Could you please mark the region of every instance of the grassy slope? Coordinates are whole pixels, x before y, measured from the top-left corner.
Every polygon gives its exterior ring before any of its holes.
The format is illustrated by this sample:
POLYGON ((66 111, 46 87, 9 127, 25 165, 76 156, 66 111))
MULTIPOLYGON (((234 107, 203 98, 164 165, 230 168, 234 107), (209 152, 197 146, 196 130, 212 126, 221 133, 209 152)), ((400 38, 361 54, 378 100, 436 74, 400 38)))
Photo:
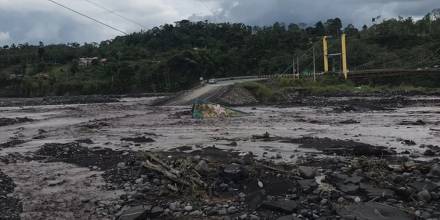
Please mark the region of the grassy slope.
POLYGON ((252 93, 259 101, 266 102, 273 102, 282 101, 288 94, 323 96, 359 96, 382 95, 386 96, 388 95, 411 94, 415 95, 420 94, 436 94, 440 93, 440 89, 427 87, 402 84, 398 85, 356 85, 349 81, 342 81, 332 77, 328 77, 315 82, 311 80, 298 80, 283 78, 275 79, 264 82, 248 82, 239 85, 252 93))

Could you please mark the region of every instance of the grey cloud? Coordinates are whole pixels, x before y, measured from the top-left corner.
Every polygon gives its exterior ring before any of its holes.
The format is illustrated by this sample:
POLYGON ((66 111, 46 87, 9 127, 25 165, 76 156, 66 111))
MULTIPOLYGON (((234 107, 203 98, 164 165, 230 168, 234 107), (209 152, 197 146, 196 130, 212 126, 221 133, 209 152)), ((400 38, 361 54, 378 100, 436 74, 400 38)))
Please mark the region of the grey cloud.
MULTIPOLYGON (((112 38, 121 34, 103 26, 57 6, 45 0, 0 0, 0 44, 19 43, 29 42, 34 44, 40 41, 47 43, 82 42, 100 41, 112 38)), ((178 0, 126 0, 122 1, 118 0, 92 0, 129 18, 143 24, 145 27, 150 28, 164 23, 168 23, 187 18, 195 12, 201 12, 192 4, 200 3, 193 0, 187 0, 189 4, 184 4, 178 0)), ((140 31, 141 28, 137 25, 114 15, 83 0, 55 0, 61 3, 67 5, 72 8, 124 31, 129 32, 140 31)))
POLYGON ((408 17, 406 16, 420 17, 431 11, 432 9, 440 7, 440 1, 436 0, 312 0, 247 0, 213 0, 218 3, 219 10, 213 16, 198 17, 194 16, 193 19, 206 19, 211 20, 240 22, 258 25, 267 25, 277 21, 289 23, 291 22, 312 24, 320 20, 327 20, 328 18, 341 17, 345 24, 352 23, 358 26, 370 23, 371 19, 379 15, 386 18, 401 16, 408 17))
POLYGON ((36 12, 20 13, 0 10, 0 20, 9 22, 0 22, 0 32, 8 33, 10 39, 7 41, 17 43, 23 43, 27 42, 35 44, 40 41, 53 43, 79 41, 77 42, 92 41, 96 41, 105 37, 101 31, 95 25, 79 22, 70 17, 54 12, 36 12))
MULTIPOLYGON (((386 18, 401 16, 421 17, 435 8, 440 8, 440 0, 122 0, 93 0, 138 22, 149 28, 160 25, 184 19, 197 20, 208 20, 216 22, 241 22, 253 25, 269 25, 276 21, 288 23, 302 23, 313 24, 319 20, 325 20, 329 18, 340 17, 345 24, 352 23, 358 26, 371 22, 371 18, 380 15, 386 18)), ((56 6, 44 0, 0 0, 0 44, 11 43, 22 43, 26 42, 35 43, 42 41, 46 43, 99 41, 112 38, 120 34, 56 6)), ((83 0, 56 0, 101 20, 127 32, 140 31, 139 27, 92 5, 83 0)))

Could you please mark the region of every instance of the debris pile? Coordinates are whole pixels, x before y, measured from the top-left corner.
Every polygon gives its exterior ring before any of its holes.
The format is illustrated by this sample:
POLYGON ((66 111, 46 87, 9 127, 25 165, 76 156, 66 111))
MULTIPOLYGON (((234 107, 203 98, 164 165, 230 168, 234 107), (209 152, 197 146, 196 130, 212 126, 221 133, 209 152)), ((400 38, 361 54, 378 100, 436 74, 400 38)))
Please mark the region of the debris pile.
POLYGON ((194 104, 192 108, 192 117, 198 119, 212 118, 233 117, 242 115, 244 113, 228 108, 224 107, 218 104, 194 104))

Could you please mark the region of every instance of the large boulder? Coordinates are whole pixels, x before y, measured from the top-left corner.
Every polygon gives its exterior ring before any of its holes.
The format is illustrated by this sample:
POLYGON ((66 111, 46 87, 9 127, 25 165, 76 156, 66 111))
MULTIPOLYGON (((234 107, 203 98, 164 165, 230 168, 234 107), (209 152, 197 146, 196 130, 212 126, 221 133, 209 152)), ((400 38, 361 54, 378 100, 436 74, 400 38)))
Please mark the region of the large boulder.
POLYGON ((303 166, 299 166, 298 168, 299 172, 302 177, 307 179, 311 179, 315 177, 317 172, 317 169, 313 167, 303 166))
POLYGON ((390 206, 374 202, 367 202, 369 203, 355 204, 336 208, 337 213, 344 219, 369 220, 414 220, 416 216, 413 216, 405 212, 400 209, 390 206))

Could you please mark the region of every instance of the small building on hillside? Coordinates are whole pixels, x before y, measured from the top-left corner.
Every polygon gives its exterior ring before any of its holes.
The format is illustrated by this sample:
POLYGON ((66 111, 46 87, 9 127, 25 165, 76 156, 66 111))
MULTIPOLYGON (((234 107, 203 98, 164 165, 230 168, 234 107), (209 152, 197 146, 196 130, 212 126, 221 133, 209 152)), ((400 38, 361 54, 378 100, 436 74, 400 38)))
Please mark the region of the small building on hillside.
POLYGON ((94 61, 95 62, 99 61, 99 58, 97 57, 86 58, 88 57, 84 58, 79 58, 79 66, 82 67, 87 67, 92 65, 94 61))

